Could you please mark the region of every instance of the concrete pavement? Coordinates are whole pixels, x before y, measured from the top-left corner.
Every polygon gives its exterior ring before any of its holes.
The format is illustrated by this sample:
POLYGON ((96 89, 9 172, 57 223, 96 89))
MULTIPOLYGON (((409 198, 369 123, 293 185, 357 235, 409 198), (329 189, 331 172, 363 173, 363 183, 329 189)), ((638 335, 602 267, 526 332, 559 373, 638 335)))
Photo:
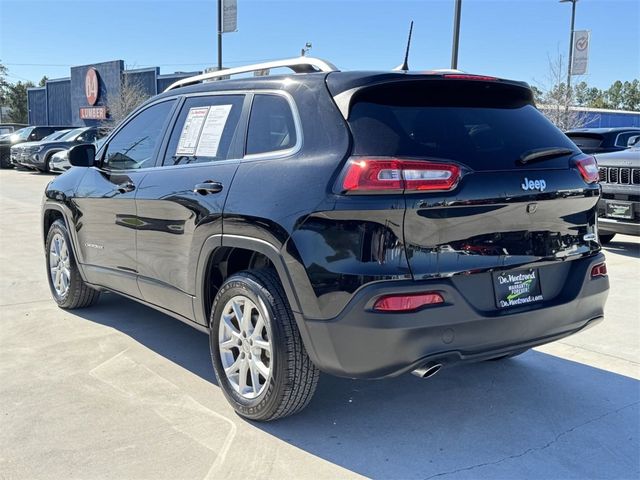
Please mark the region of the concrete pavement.
POLYGON ((606 251, 612 287, 606 321, 593 329, 506 361, 490 362, 445 370, 430 380, 421 380, 409 375, 385 381, 358 381, 322 376, 316 398, 301 415, 270 424, 254 424, 236 416, 216 386, 209 358, 207 337, 174 319, 113 294, 104 295, 96 307, 69 313, 55 307, 46 284, 40 225, 40 201, 43 188, 52 176, 0 169, 0 266, 0 479, 115 478, 148 479, 243 478, 346 478, 359 477, 416 479, 447 478, 637 478, 640 474, 640 259, 638 238, 621 236, 606 251))

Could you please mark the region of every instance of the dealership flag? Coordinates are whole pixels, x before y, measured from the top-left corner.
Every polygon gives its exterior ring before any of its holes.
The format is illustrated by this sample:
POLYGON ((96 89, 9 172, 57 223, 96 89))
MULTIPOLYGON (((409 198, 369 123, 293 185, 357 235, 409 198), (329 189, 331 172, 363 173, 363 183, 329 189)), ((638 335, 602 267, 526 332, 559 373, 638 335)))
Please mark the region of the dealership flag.
POLYGON ((222 0, 222 10, 223 14, 222 27, 222 33, 234 32, 237 31, 237 0, 222 0))
POLYGON ((574 31, 573 40, 573 56, 571 68, 571 75, 582 75, 587 73, 588 65, 589 48, 590 40, 590 31, 584 30, 579 31, 574 31))

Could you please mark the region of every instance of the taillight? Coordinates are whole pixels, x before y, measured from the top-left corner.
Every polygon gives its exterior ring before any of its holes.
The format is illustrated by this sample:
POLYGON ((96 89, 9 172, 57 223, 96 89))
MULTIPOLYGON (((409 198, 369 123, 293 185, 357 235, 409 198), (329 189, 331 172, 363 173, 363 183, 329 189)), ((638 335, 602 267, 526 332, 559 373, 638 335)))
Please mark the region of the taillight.
POLYGON ((359 193, 390 192, 445 191, 453 189, 456 185, 460 177, 460 167, 453 164, 425 161, 405 160, 393 158, 371 158, 353 157, 348 161, 342 183, 343 192, 359 193))
POLYGON ((604 262, 593 266, 591 272, 591 276, 592 278, 602 276, 607 276, 607 270, 606 263, 604 262))
POLYGON ((592 156, 584 156, 579 158, 574 160, 574 161, 584 180, 588 183, 593 183, 598 182, 599 178, 599 174, 596 159, 592 156))
POLYGON ((423 293, 419 293, 396 295, 391 295, 383 296, 376 300, 373 308, 375 311, 398 312, 408 312, 417 310, 420 308, 428 305, 439 304, 444 302, 442 295, 436 292, 425 292, 423 293))

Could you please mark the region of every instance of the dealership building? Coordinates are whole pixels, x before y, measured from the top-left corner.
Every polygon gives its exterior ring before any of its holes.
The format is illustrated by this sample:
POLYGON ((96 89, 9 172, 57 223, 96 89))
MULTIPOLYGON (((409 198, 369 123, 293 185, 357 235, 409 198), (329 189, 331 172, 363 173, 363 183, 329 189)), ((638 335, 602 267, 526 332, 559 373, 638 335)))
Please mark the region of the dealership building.
POLYGON ((69 77, 47 80, 44 87, 30 88, 27 93, 28 103, 28 119, 30 125, 60 125, 89 126, 96 125, 108 115, 106 106, 109 96, 118 95, 123 84, 137 84, 150 96, 160 93, 176 80, 195 75, 202 72, 179 72, 171 74, 160 74, 159 67, 125 70, 123 60, 116 60, 107 62, 71 67, 69 77))
MULTIPOLYGON (((161 75, 159 67, 125 70, 123 60, 116 60, 107 62, 71 67, 69 77, 57 79, 48 80, 44 87, 32 88, 28 89, 28 119, 30 125, 59 125, 90 126, 98 124, 108 116, 107 103, 109 96, 118 95, 123 84, 137 84, 150 96, 160 93, 177 80, 202 73, 198 71, 190 72, 179 72, 161 75)), ((640 112, 577 108, 585 113, 587 127, 624 127, 631 126, 640 127, 640 112)))

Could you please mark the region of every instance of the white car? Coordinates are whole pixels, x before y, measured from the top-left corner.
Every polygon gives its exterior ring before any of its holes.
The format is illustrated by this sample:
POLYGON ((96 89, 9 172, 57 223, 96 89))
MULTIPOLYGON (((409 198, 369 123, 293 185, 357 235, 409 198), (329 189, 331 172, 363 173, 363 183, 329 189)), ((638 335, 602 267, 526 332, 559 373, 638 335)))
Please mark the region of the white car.
POLYGON ((54 154, 51 158, 50 163, 50 171, 52 172, 63 173, 71 167, 71 166, 68 160, 68 154, 69 150, 64 150, 54 154))
MULTIPOLYGON (((63 173, 72 167, 70 163, 69 164, 68 157, 69 149, 67 149, 56 153, 52 155, 50 163, 50 171, 57 173, 63 173)), ((104 137, 94 142, 97 151, 104 143, 105 137, 104 137)))

